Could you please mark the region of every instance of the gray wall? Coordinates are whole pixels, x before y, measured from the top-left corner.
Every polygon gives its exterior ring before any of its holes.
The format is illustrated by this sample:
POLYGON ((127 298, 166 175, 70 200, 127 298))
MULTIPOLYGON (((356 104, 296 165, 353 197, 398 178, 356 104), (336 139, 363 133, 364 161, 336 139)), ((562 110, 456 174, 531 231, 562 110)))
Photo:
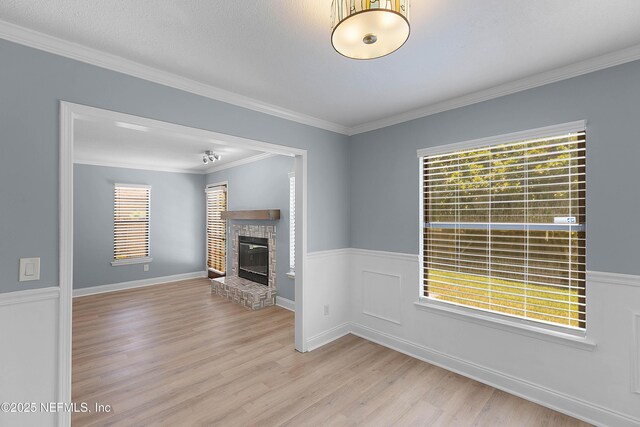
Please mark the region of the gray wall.
POLYGON ((640 120, 640 60, 616 67, 390 127, 352 137, 350 147, 350 222, 351 246, 358 248, 416 254, 421 234, 418 223, 419 175, 417 149, 557 124, 582 119, 587 119, 587 253, 589 270, 634 274, 640 274, 637 243, 640 239, 638 216, 640 209, 640 140, 637 133, 640 120))
MULTIPOLYGON (((295 158, 283 156, 275 156, 260 161, 212 173, 206 176, 206 184, 228 181, 228 210, 281 209, 281 219, 277 221, 260 221, 260 225, 276 225, 276 268, 277 272, 276 283, 278 290, 278 295, 294 301, 294 281, 285 275, 289 270, 289 182, 288 173, 294 171, 295 158)), ((228 237, 227 246, 227 272, 231 273, 233 263, 232 256, 232 239, 228 237)), ((255 221, 242 221, 234 220, 228 225, 255 224, 255 221)))
POLYGON ((337 134, 227 104, 9 42, 0 39, 0 95, 0 293, 26 289, 58 285, 59 239, 59 101, 63 100, 184 125, 308 150, 308 251, 317 251, 349 247, 348 200, 347 136, 337 134), (41 257, 41 281, 18 283, 18 266, 20 257, 41 257))
POLYGON ((206 270, 205 235, 205 216, 204 175, 139 170, 74 164, 74 289, 201 271, 206 270), (151 185, 150 240, 150 254, 153 259, 148 272, 144 272, 142 264, 111 266, 113 258, 113 199, 114 183, 122 183, 151 185))

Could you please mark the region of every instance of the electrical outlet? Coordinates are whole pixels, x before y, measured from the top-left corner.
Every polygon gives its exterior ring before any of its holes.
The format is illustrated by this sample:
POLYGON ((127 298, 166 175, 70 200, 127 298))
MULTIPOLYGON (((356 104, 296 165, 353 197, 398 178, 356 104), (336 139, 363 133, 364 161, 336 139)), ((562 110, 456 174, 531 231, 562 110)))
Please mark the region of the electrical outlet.
POLYGON ((327 316, 329 315, 329 305, 324 305, 324 315, 327 316))
POLYGON ((148 272, 149 270, 149 264, 144 264, 143 266, 143 270, 144 272, 148 272))

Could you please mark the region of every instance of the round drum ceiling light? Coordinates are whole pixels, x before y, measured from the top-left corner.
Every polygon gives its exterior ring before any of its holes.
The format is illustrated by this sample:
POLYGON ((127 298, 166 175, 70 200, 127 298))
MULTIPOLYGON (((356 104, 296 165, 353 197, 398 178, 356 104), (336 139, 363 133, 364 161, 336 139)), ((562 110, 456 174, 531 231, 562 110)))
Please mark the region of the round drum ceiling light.
POLYGON ((332 45, 337 52, 349 58, 356 59, 375 59, 389 54, 400 48, 408 39, 410 32, 410 27, 408 19, 409 7, 409 0, 333 0, 332 7, 332 45))

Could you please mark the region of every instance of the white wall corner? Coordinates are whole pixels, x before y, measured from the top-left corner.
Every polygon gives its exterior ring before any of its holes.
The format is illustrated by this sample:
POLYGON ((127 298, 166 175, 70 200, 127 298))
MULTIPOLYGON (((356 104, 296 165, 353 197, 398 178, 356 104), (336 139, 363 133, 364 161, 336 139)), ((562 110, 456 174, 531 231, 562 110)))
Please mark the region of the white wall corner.
POLYGON ((306 259, 305 291, 307 304, 305 310, 305 325, 307 336, 306 343, 307 351, 313 350, 349 333, 349 323, 351 319, 351 305, 350 271, 349 263, 350 259, 350 248, 339 249, 308 253, 306 259))
POLYGON ((308 351, 312 351, 323 346, 332 342, 350 333, 351 333, 351 325, 349 322, 345 322, 328 330, 322 332, 311 337, 307 341, 307 347, 308 351))

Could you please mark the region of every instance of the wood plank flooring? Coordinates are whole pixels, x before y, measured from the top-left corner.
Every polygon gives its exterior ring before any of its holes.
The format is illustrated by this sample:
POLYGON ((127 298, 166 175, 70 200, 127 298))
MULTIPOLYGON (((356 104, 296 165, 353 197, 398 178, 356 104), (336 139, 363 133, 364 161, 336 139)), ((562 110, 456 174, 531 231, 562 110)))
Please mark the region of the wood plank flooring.
POLYGON ((73 413, 72 425, 173 426, 209 425, 240 426, 255 425, 318 426, 367 425, 486 426, 582 426, 586 424, 548 409, 354 336, 349 335, 311 353, 301 354, 294 350, 293 313, 276 306, 252 313, 220 297, 212 296, 207 278, 180 282, 74 299, 73 318, 73 401, 112 406, 112 412, 73 413))

